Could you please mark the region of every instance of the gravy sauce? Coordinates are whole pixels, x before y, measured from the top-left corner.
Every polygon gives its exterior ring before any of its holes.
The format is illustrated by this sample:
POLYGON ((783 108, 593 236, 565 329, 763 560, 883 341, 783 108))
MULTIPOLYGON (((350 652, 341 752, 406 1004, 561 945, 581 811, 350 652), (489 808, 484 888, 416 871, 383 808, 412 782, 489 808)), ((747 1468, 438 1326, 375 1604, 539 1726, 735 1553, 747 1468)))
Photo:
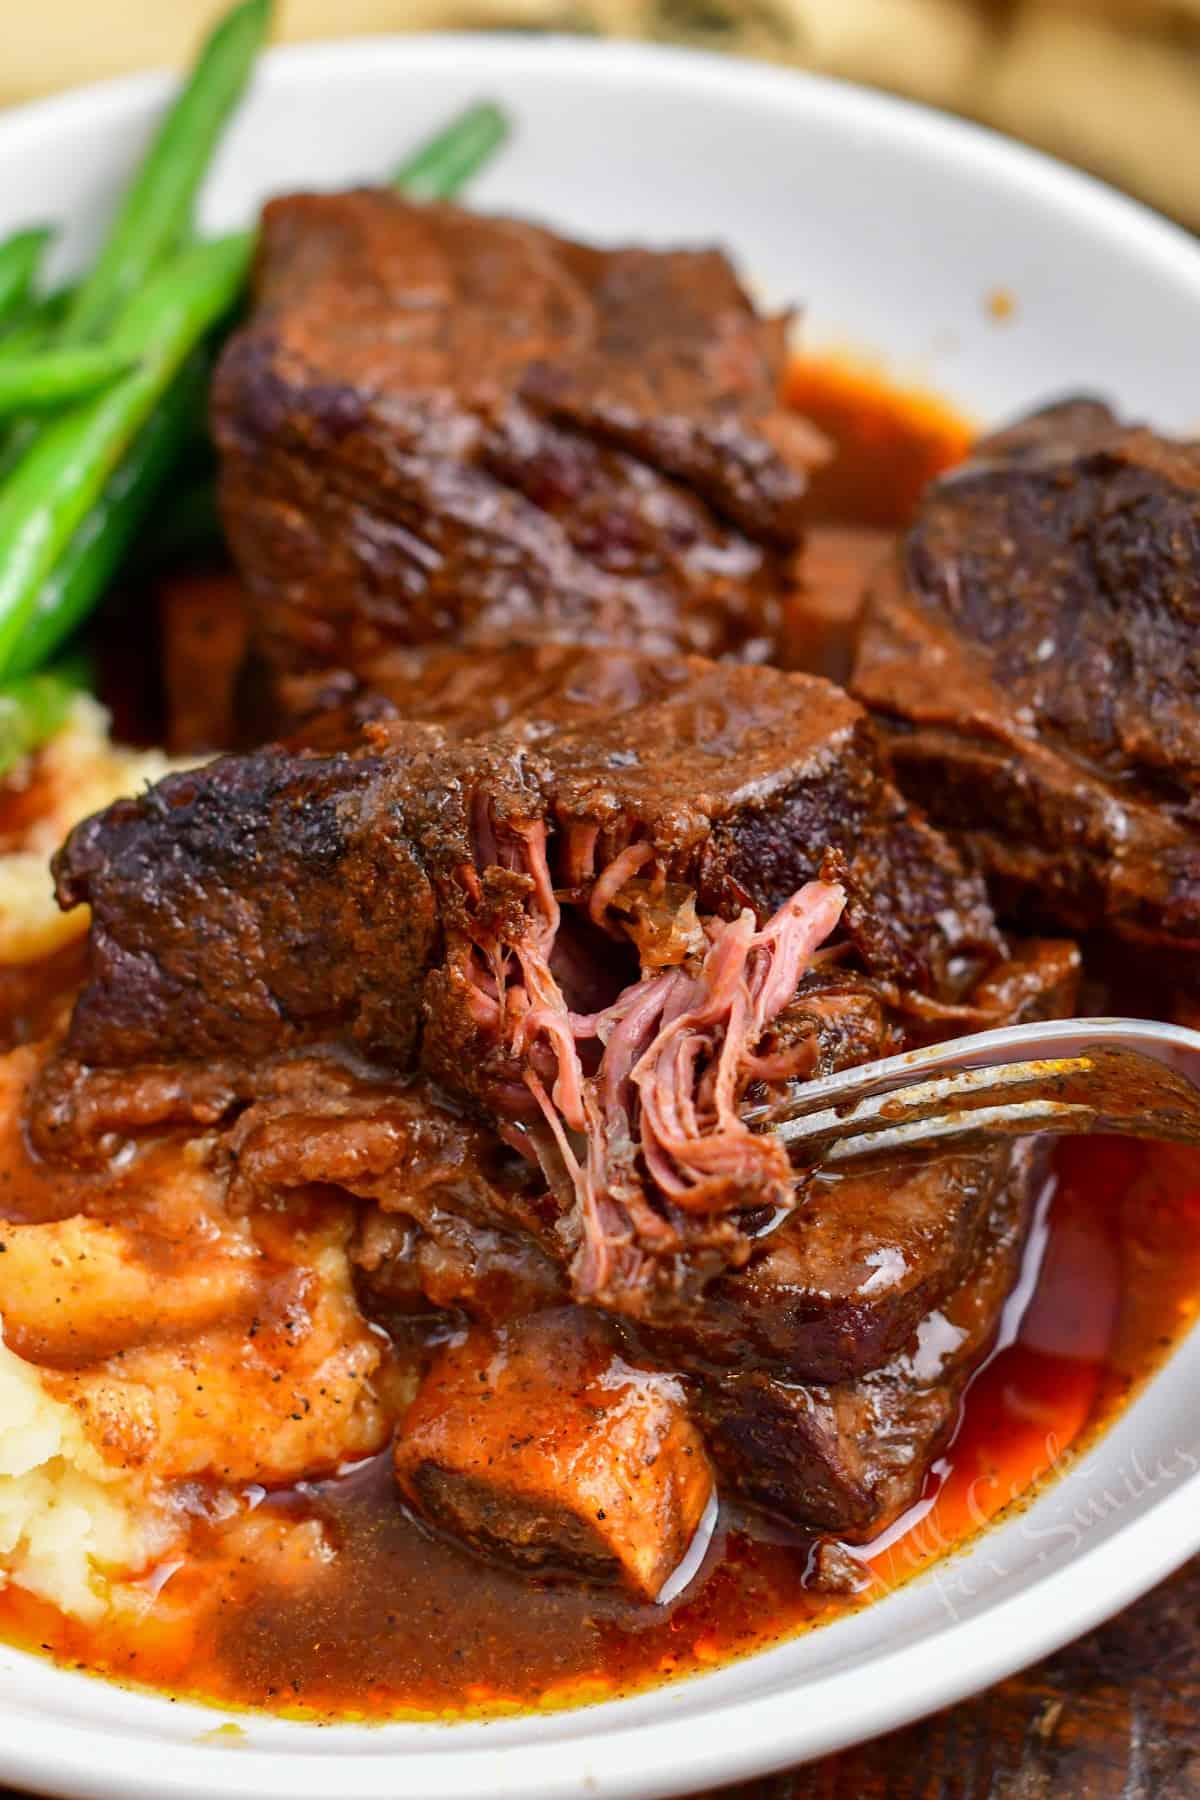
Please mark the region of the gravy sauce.
MULTIPOLYGON (((722 1510, 696 1576, 669 1605, 641 1605, 619 1592, 513 1574, 429 1533, 398 1505, 386 1454, 331 1479, 270 1496, 248 1488, 235 1521, 208 1518, 200 1495, 188 1561, 147 1573, 141 1613, 84 1626, 12 1587, 0 1592, 0 1637, 68 1664, 229 1707, 261 1707, 311 1719, 475 1716, 566 1705, 628 1693, 753 1652, 862 1606, 921 1571, 1056 1475, 1114 1416, 1192 1324, 1200 1299, 1200 1155, 1173 1147, 1086 1139, 1059 1145, 999 1344, 968 1388, 955 1438, 928 1478, 922 1501, 877 1541, 839 1558, 843 1592, 817 1586, 814 1543, 722 1510)), ((967 450, 970 427, 932 401, 897 393, 838 364, 800 361, 789 394, 841 450, 813 489, 814 534, 826 553, 868 565, 908 517, 924 482, 967 450)), ((20 1144, 8 1134, 0 1143, 0 1215, 49 1215, 65 1198, 20 1173, 20 1144)), ((852 610, 850 577, 832 618, 799 630, 800 660, 827 673, 841 669, 852 610)))

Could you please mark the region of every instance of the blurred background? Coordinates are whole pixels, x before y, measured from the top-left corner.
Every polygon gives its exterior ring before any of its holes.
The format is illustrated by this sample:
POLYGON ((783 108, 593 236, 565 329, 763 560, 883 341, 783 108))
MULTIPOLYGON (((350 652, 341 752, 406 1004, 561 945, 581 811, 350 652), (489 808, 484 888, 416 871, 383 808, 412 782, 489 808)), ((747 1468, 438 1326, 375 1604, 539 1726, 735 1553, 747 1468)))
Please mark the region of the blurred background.
MULTIPOLYGON (((278 38, 294 40, 372 32, 464 28, 572 31, 681 42, 788 63, 871 83, 981 120, 1084 166, 1200 230, 1200 0, 280 0, 278 38)), ((224 0, 41 0, 10 19, 0 77, 0 102, 8 103, 120 72, 181 62, 224 0)))

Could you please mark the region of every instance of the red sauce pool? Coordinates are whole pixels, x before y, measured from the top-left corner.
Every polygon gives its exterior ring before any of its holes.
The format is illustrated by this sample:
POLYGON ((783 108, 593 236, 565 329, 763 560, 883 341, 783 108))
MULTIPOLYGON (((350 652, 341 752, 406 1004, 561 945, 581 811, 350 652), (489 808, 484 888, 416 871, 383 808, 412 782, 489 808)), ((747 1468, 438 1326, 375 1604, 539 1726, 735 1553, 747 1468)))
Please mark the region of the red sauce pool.
POLYGON ((928 1481, 926 1498, 874 1548, 863 1548, 865 1587, 852 1597, 817 1593, 809 1585, 810 1545, 775 1541, 723 1519, 698 1579, 676 1604, 661 1608, 635 1604, 616 1593, 562 1584, 539 1586, 427 1535, 395 1505, 386 1457, 345 1479, 266 1500, 254 1518, 282 1528, 316 1514, 341 1552, 327 1573, 304 1584, 276 1578, 271 1555, 243 1562, 219 1532, 197 1532, 193 1565, 176 1572, 136 1624, 81 1626, 11 1587, 0 1596, 0 1636, 70 1664, 233 1707, 262 1706, 310 1717, 450 1716, 556 1706, 625 1693, 755 1651, 858 1607, 915 1575, 1048 1479, 1111 1419, 1192 1322, 1200 1294, 1200 1153, 1100 1139, 1065 1144, 1026 1261, 1024 1311, 1011 1342, 996 1350, 969 1388, 955 1439, 928 1481))
MULTIPOLYGON (((665 1608, 636 1604, 618 1594, 564 1584, 538 1585, 427 1535, 395 1505, 386 1457, 343 1479, 266 1499, 252 1516, 260 1533, 280 1541, 316 1515, 340 1552, 323 1575, 298 1581, 263 1549, 249 1557, 216 1528, 197 1527, 191 1562, 173 1573, 139 1619, 84 1627, 11 1587, 0 1593, 0 1637, 68 1663, 229 1707, 260 1706, 309 1717, 453 1716, 562 1705, 625 1693, 747 1654, 860 1606, 917 1574, 1044 1483, 1109 1423, 1190 1326, 1200 1302, 1200 1153, 1098 1139, 1061 1144, 999 1346, 969 1386, 954 1439, 927 1481, 924 1499, 874 1545, 862 1549, 863 1587, 851 1596, 815 1592, 810 1581, 811 1546, 723 1517, 700 1573, 685 1594, 665 1608)), ((963 455, 971 436, 964 422, 927 397, 899 394, 838 364, 804 362, 793 371, 790 395, 842 448, 832 470, 817 480, 813 517, 825 527, 892 531, 906 519, 925 480, 963 455)))
POLYGON ((974 435, 973 426, 943 401, 923 391, 892 386, 876 374, 836 357, 797 357, 790 371, 786 391, 789 403, 814 422, 836 446, 837 454, 811 481, 812 513, 815 520, 844 522, 890 530, 907 523, 927 482, 965 456, 974 435))

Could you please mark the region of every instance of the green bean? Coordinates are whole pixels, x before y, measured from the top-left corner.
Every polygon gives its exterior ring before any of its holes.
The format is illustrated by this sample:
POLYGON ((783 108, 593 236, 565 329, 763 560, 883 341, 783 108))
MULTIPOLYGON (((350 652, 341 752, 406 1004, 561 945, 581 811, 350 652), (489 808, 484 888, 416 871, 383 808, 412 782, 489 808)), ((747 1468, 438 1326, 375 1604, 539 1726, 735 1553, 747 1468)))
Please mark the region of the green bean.
POLYGON ((0 776, 6 775, 26 756, 49 740, 62 725, 75 698, 88 684, 87 664, 81 658, 70 658, 55 667, 5 684, 0 690, 0 776))
POLYGON ((0 357, 0 418, 23 412, 37 412, 55 408, 86 397, 112 384, 132 368, 135 358, 102 346, 88 346, 0 357))
POLYGON ((29 306, 21 309, 14 321, 0 334, 0 361, 12 357, 22 357, 39 352, 45 347, 48 333, 45 317, 38 306, 29 306))
MULTIPOLYGON (((30 301, 15 324, 0 337, 0 366, 12 358, 31 355, 50 347, 56 328, 64 316, 75 289, 69 286, 37 301, 30 301)), ((8 422, 0 421, 0 484, 5 480, 33 440, 37 427, 36 419, 25 418, 8 422)))
POLYGON ((170 108, 124 200, 101 253, 73 299, 58 336, 59 343, 82 343, 105 329, 123 302, 138 289, 165 256, 178 245, 190 227, 192 204, 221 133, 246 84, 271 20, 271 0, 244 0, 223 17, 205 43, 184 86, 170 108))
POLYGON ((203 429, 208 375, 207 359, 196 355, 186 364, 159 403, 100 498, 77 529, 39 593, 35 607, 10 660, 10 675, 21 676, 36 670, 86 620, 107 589, 166 480, 189 444, 203 429))
MULTIPOLYGON (((124 343, 145 365, 116 391, 65 419, 11 434, 4 484, 0 488, 0 664, 12 676, 34 671, 89 615, 117 571, 201 412, 203 377, 192 364, 167 388, 162 400, 127 441, 128 420, 145 402, 127 397, 154 378, 155 355, 135 341, 164 283, 157 278, 141 299, 127 304, 124 317, 104 348, 120 352, 124 343), (113 468, 113 435, 126 446, 121 461, 113 468), (79 470, 86 471, 87 505, 80 507, 79 470), (100 469, 112 471, 96 485, 100 469)), ((508 135, 508 123, 497 107, 483 102, 468 109, 412 155, 394 178, 426 198, 449 197, 475 173, 508 135)), ((27 357, 48 339, 62 314, 75 318, 94 274, 78 290, 66 290, 34 306, 29 317, 0 339, 0 394, 6 358, 27 357)), ((198 487, 187 524, 209 533, 215 522, 212 493, 198 487)), ((247 264, 254 241, 244 234, 225 241, 233 264, 247 264)), ((202 258, 206 247, 200 245, 186 257, 202 258)))
POLYGON ((502 110, 493 102, 479 102, 469 107, 447 126, 405 160, 393 173, 391 183, 413 199, 421 201, 451 198, 477 173, 509 136, 510 124, 502 110))
POLYGON ((0 326, 6 324, 27 303, 44 253, 54 234, 50 227, 39 226, 17 231, 0 243, 0 326))
POLYGON ((188 248, 161 269, 124 308, 110 339, 111 349, 140 359, 137 368, 107 391, 43 424, 0 488, 0 676, 6 671, 38 604, 39 592, 62 552, 96 503, 187 356, 233 304, 241 288, 252 247, 251 234, 241 233, 188 248))
POLYGON ((54 331, 64 316, 73 290, 63 288, 41 299, 29 299, 0 326, 0 359, 27 355, 48 347, 54 331))

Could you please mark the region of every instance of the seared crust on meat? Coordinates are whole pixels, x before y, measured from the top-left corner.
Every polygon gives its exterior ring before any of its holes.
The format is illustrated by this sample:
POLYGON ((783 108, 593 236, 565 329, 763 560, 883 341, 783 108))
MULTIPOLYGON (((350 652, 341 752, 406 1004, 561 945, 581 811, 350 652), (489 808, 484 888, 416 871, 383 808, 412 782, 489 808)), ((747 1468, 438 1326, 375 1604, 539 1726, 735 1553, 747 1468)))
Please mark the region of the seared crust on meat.
POLYGON ((258 646, 278 672, 341 666, 356 670, 391 645, 456 640, 474 645, 552 640, 761 655, 775 635, 787 559, 799 543, 806 472, 821 445, 776 402, 786 348, 786 320, 759 318, 725 258, 716 251, 591 250, 527 224, 367 191, 277 199, 264 212, 253 318, 224 351, 213 391, 224 522, 251 593, 258 646))
MULTIPOLYGON (((600 672, 580 653, 540 673, 525 714, 455 742, 444 680, 432 699, 440 724, 397 718, 369 726, 359 750, 265 750, 175 778, 79 827, 55 862, 61 900, 92 905, 90 969, 61 1053, 40 1088, 33 1128, 42 1149, 75 1153, 108 1132, 192 1117, 209 1123, 262 1090, 277 1057, 317 1048, 397 1074, 418 1068, 512 1131, 547 1169, 561 1161, 575 1188, 575 1279, 583 1295, 633 1296, 660 1279, 680 1288, 745 1259, 750 1241, 733 1215, 793 1203, 787 1158, 736 1123, 742 1092, 845 1054, 897 1046, 961 1019, 970 984, 1005 957, 980 884, 882 778, 861 709, 819 678, 692 660, 660 666, 626 653, 606 652, 600 672), (567 1129, 588 1135, 595 1168, 582 1182, 551 1113, 568 1092, 567 1129), (627 1070, 601 1102, 600 1049, 610 1009, 627 1070), (669 1094, 692 1067, 700 1110, 680 1135, 669 1094), (621 1117, 637 1109, 644 1169, 628 1166, 621 1117), (706 1100, 702 1061, 723 1057, 719 1106, 706 1100), (685 1045, 672 1018, 687 1005, 700 1032, 685 1045), (648 1179, 674 1196, 645 1210, 637 1196, 648 1179), (730 1005, 743 965, 754 1003, 730 1005), (661 1064, 662 1079, 634 1074, 641 1054, 661 1064), (660 985, 634 992, 641 971, 660 985), (814 982, 815 956, 833 958, 814 982)), ((477 691, 465 684, 463 729, 478 723, 477 691)))
POLYGON ((980 443, 969 462, 932 485, 897 562, 885 569, 869 594, 852 686, 879 720, 900 785, 944 828, 959 836, 992 879, 1005 908, 1073 929, 1105 928, 1129 939, 1185 949, 1200 948, 1200 447, 1119 423, 1099 402, 1073 400, 1047 409, 980 443))

